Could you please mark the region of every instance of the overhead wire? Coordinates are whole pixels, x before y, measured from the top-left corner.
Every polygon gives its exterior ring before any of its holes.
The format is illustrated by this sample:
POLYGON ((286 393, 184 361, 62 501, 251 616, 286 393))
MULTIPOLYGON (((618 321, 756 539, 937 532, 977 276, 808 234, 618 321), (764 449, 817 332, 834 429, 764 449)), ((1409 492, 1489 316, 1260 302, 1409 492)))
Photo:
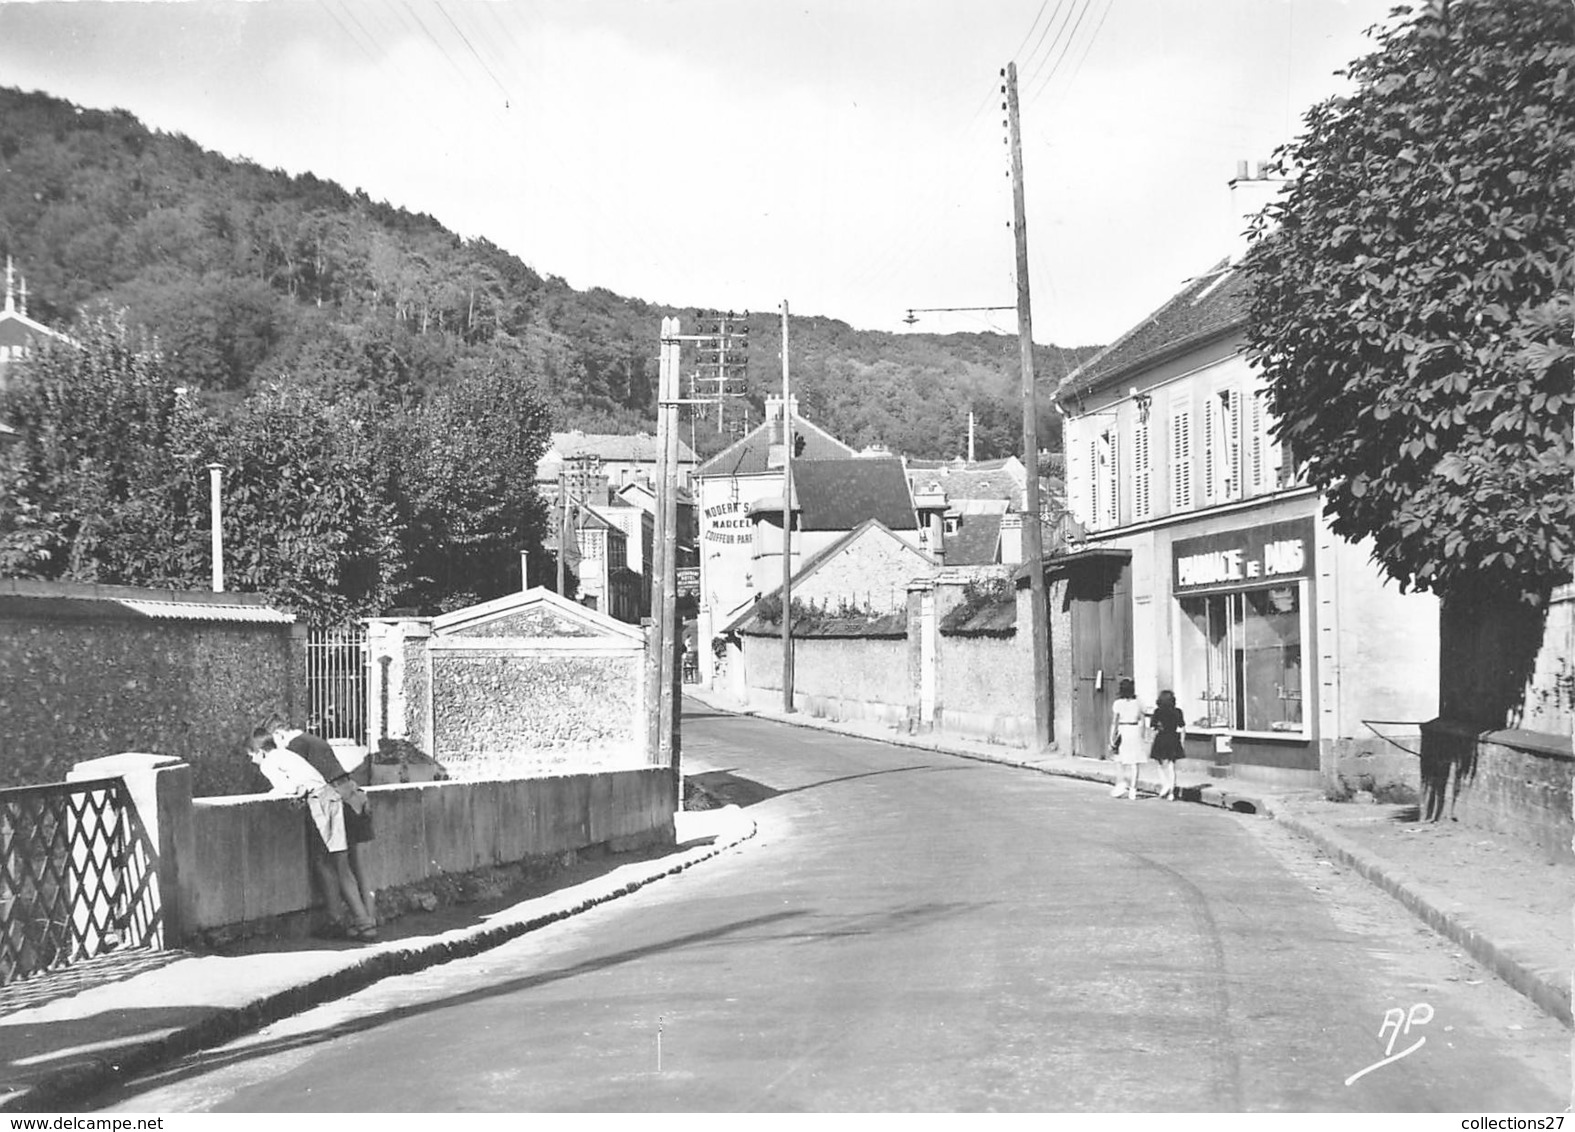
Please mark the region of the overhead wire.
POLYGON ((445 8, 440 0, 435 0, 435 7, 453 29, 472 56, 504 96, 506 106, 512 101, 512 96, 509 90, 499 79, 492 69, 481 57, 470 40, 445 8))
POLYGON ((1064 60, 1091 5, 1092 0, 1082 0, 1082 5, 1077 14, 1076 19, 1056 61, 1028 99, 1032 103, 1044 90, 1054 78, 1064 60))
POLYGON ((1067 16, 1062 22, 1044 55, 1039 55, 1049 31, 1055 26, 1056 17, 1060 15, 1063 7, 1062 0, 1058 0, 1056 8, 1049 22, 1025 60, 1021 70, 1028 72, 1027 78, 1029 82, 1037 79, 1064 33, 1070 21, 1071 10, 1069 8, 1067 16))

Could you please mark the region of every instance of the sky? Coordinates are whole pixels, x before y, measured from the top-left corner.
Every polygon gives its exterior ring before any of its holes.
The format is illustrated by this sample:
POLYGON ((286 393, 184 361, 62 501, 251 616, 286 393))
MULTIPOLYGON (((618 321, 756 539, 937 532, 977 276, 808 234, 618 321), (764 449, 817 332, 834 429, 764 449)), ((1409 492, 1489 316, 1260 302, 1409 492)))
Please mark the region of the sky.
POLYGON ((1233 249, 1243 227, 1228 187, 1240 161, 1262 162, 1299 132, 1305 109, 1345 87, 1336 72, 1374 47, 1365 30, 1385 20, 1392 0, 195 0, 188 2, 0 0, 0 85, 47 92, 87 107, 127 109, 149 126, 267 167, 314 174, 436 219, 466 238, 487 238, 544 274, 660 304, 829 316, 868 330, 1016 332, 1015 309, 938 312, 924 308, 1016 307, 1010 164, 1001 69, 1015 62, 1020 102, 1034 340, 1066 346, 1108 343, 1233 249))

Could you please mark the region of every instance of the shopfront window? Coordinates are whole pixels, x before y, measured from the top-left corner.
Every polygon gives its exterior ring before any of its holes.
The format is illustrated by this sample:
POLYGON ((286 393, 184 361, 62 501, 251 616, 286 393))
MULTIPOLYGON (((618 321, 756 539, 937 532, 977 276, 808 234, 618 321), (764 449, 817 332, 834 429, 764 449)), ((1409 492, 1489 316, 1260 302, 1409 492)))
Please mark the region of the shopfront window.
POLYGON ((1226 593, 1180 596, 1178 704, 1195 726, 1259 732, 1299 732, 1303 731, 1301 590, 1298 583, 1226 593))

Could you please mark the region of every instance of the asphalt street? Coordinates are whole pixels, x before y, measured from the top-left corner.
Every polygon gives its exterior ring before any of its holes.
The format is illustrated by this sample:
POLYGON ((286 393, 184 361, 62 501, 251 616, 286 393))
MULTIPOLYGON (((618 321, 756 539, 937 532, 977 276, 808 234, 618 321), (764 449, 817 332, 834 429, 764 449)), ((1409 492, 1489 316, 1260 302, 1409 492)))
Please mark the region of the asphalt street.
POLYGON ((118 1093, 109 1111, 1044 1111, 1563 1111, 1569 1099, 1569 1033, 1433 935, 1398 905, 1320 860, 1310 846, 1268 820, 1179 802, 1113 800, 1100 785, 751 719, 699 713, 684 718, 686 770, 747 809, 759 833, 720 858, 470 959, 392 979, 176 1065, 118 1093))

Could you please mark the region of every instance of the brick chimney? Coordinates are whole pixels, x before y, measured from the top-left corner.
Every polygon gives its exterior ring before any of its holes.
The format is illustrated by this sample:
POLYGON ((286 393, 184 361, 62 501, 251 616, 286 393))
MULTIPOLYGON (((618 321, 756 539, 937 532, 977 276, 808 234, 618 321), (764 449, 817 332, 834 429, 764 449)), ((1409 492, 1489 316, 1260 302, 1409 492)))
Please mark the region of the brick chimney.
POLYGON ((924 548, 944 564, 945 516, 949 506, 948 496, 938 482, 933 482, 927 487, 913 492, 913 506, 919 518, 921 529, 924 533, 924 548))
POLYGON ((1250 169, 1248 160, 1237 161, 1237 174, 1229 183, 1233 229, 1231 233, 1231 263, 1239 262, 1249 247, 1247 232, 1254 220, 1280 193, 1287 183, 1284 178, 1271 175, 1265 162, 1257 162, 1255 169, 1250 169))

